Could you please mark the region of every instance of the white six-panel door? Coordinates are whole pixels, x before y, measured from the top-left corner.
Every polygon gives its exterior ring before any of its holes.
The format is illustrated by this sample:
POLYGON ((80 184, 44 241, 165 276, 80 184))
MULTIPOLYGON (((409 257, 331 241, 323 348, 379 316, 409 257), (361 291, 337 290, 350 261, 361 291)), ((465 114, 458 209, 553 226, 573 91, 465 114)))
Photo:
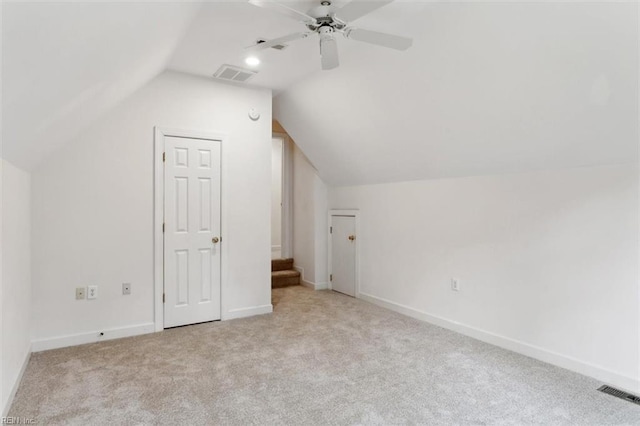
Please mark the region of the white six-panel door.
POLYGON ((221 245, 220 237, 221 141, 165 136, 164 189, 164 328, 221 319, 220 283, 221 245))
POLYGON ((356 225, 354 216, 343 216, 333 215, 331 218, 331 288, 335 291, 343 293, 355 297, 356 295, 356 225))

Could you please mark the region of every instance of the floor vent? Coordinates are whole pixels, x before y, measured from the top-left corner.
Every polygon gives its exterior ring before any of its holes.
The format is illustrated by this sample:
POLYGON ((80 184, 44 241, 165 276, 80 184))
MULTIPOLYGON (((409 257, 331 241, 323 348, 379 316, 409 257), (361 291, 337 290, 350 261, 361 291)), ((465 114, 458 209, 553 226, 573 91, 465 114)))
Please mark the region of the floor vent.
POLYGON ((243 83, 248 81, 252 77, 256 74, 256 71, 248 70, 237 67, 230 65, 225 64, 218 69, 214 75, 214 77, 224 80, 238 82, 243 83))
POLYGON ((631 394, 611 387, 604 385, 597 389, 602 392, 636 404, 640 405, 640 397, 631 394))

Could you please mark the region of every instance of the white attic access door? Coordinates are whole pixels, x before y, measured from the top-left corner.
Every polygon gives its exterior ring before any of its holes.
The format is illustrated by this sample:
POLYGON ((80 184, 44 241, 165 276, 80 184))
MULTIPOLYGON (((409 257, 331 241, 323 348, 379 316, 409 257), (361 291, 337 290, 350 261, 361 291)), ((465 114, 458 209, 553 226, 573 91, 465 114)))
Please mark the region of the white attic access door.
POLYGON ((329 289, 354 297, 359 298, 359 242, 358 238, 359 220, 359 211, 355 210, 330 210, 329 215, 329 254, 328 258, 329 262, 329 275, 330 279, 329 284, 329 289))
POLYGON ((198 132, 156 129, 155 147, 156 165, 155 213, 156 217, 155 263, 156 267, 156 330, 183 325, 219 320, 221 316, 221 256, 222 252, 221 229, 221 153, 223 136, 198 132))

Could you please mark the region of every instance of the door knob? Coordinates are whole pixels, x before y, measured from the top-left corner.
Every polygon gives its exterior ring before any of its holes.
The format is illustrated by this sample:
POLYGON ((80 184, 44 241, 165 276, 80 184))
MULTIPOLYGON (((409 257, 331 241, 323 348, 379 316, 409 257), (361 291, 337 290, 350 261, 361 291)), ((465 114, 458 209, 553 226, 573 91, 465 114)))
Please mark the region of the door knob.
POLYGON ((351 241, 354 241, 356 239, 355 235, 351 235, 347 238, 351 241))
POLYGON ((220 241, 218 237, 213 237, 212 239, 212 243, 216 244, 220 241))

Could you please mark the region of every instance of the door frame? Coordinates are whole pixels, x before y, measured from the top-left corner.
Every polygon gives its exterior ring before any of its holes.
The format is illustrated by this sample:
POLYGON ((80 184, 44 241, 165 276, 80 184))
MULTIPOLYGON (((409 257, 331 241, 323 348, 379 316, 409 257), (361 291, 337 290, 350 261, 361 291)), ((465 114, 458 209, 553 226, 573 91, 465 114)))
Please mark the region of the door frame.
POLYGON ((282 205, 281 210, 281 258, 289 258, 293 257, 293 149, 291 140, 286 133, 272 132, 272 138, 281 138, 283 142, 282 147, 282 168, 281 179, 282 183, 281 198, 282 205))
POLYGON ((220 196, 221 206, 220 217, 221 235, 220 248, 221 252, 220 269, 220 297, 221 319, 224 319, 226 310, 224 300, 224 296, 226 292, 227 274, 227 256, 222 237, 227 234, 226 209, 226 197, 227 189, 225 185, 226 181, 226 152, 224 148, 228 142, 228 134, 221 132, 215 132, 170 128, 154 126, 154 174, 153 203, 154 207, 153 226, 154 243, 153 261, 154 267, 153 280, 154 288, 153 295, 154 317, 154 327, 156 332, 164 330, 164 304, 163 300, 164 286, 164 237, 163 233, 164 211, 164 169, 163 158, 165 137, 174 137, 217 141, 221 143, 221 175, 220 196))
MULTIPOLYGON (((358 209, 330 209, 328 213, 328 226, 327 230, 328 240, 328 259, 327 263, 328 267, 328 272, 327 277, 330 278, 332 271, 332 242, 333 234, 331 233, 332 219, 335 216, 343 216, 354 217, 356 234, 355 245, 356 243, 355 252, 355 298, 360 298, 360 242, 359 244, 360 236, 360 213, 358 209)), ((331 278, 328 281, 328 289, 333 291, 331 278)))

